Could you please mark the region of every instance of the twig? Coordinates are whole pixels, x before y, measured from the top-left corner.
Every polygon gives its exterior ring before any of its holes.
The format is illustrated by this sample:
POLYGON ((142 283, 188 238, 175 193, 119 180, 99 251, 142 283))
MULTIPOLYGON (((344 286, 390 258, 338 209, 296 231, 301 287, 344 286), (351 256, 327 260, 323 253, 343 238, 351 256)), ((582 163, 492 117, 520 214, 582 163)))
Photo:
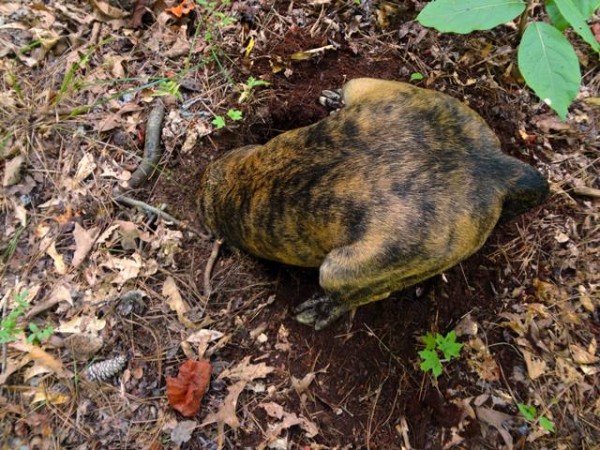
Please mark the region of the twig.
POLYGON ((168 221, 173 222, 176 226, 194 233, 204 240, 210 240, 211 236, 192 226, 183 221, 179 220, 162 210, 146 203, 123 195, 118 195, 114 198, 116 202, 130 206, 136 207, 159 216, 168 221))
POLYGON ((572 188, 572 192, 577 195, 586 196, 594 198, 600 198, 600 189, 597 189, 585 186, 576 186, 572 188))
MULTIPOLYGON (((0 374, 3 374, 5 370, 6 370, 8 365, 7 360, 7 344, 5 341, 2 345, 2 366, 0 369, 0 374)), ((8 306, 8 296, 7 296, 3 299, 4 301, 2 307, 2 314, 1 319, 3 320, 6 318, 8 306)))
POLYGON ((139 166, 134 172, 128 182, 128 188, 135 189, 145 182, 149 175, 155 168, 162 154, 160 146, 160 139, 165 110, 164 106, 161 102, 157 102, 155 106, 148 116, 146 127, 144 151, 144 156, 139 166))
POLYGON ((210 256, 207 262, 204 273, 204 294, 207 298, 211 294, 212 290, 210 280, 213 268, 216 261, 218 257, 220 247, 223 243, 223 239, 217 239, 213 244, 212 251, 210 256))

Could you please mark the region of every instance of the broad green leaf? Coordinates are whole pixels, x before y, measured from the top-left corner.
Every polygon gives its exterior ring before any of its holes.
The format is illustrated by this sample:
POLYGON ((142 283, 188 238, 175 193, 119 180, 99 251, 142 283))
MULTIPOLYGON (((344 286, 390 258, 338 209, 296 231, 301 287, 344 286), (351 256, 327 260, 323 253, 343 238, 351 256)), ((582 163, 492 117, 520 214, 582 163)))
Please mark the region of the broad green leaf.
POLYGON ((554 0, 557 7, 561 14, 569 23, 573 27, 574 31, 582 37, 596 52, 600 52, 600 45, 596 40, 590 29, 590 28, 586 22, 586 18, 580 9, 580 0, 554 0))
POLYGON ((579 62, 573 48, 566 38, 555 28, 548 24, 540 22, 533 22, 525 29, 518 51, 518 67, 528 86, 564 120, 567 114, 568 107, 579 91, 581 80, 579 62))
POLYGON ((423 26, 432 27, 442 32, 453 32, 463 34, 476 30, 487 30, 511 21, 525 10, 525 3, 521 0, 434 0, 426 5, 416 18, 423 26))
POLYGON ((576 4, 577 4, 579 9, 583 15, 586 19, 590 18, 596 10, 600 8, 600 0, 577 0, 576 4))
POLYGON ((569 23, 567 21, 562 15, 556 5, 555 0, 545 0, 545 7, 546 11, 552 22, 555 27, 561 31, 563 31, 569 27, 569 23))
POLYGON ((531 421, 535 420, 536 414, 537 416, 537 411, 535 407, 521 403, 517 404, 519 410, 524 417, 528 420, 531 421))
POLYGON ((242 120, 242 113, 240 110, 234 109, 229 109, 227 113, 227 116, 232 120, 237 121, 242 120))
POLYGON ((424 372, 431 371, 436 379, 442 374, 443 368, 438 356, 437 352, 433 350, 423 350, 418 353, 422 360, 420 365, 420 369, 424 372))
POLYGON ((445 360, 450 360, 453 358, 457 358, 460 356, 460 352, 463 346, 464 345, 456 342, 456 334, 454 330, 448 333, 445 337, 440 334, 436 335, 436 340, 437 348, 443 353, 445 360))
POLYGON ((540 426, 546 430, 552 433, 554 433, 555 430, 553 422, 545 416, 540 416, 539 421, 540 426))
POLYGON ((436 340, 435 336, 431 333, 427 333, 426 335, 421 337, 422 342, 425 344, 425 348, 428 350, 434 350, 436 346, 436 340))
POLYGON ((224 128, 226 125, 226 123, 224 117, 220 116, 215 116, 215 118, 210 122, 218 129, 224 128))

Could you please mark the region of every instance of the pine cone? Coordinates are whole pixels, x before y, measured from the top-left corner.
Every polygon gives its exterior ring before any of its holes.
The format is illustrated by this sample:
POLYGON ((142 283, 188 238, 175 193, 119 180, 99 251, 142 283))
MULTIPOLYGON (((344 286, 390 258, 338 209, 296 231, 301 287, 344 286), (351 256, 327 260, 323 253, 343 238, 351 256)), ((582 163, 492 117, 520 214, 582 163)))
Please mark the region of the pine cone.
POLYGON ((91 381, 105 381, 121 372, 125 366, 127 358, 121 355, 114 358, 99 362, 92 365, 87 369, 87 378, 91 381))

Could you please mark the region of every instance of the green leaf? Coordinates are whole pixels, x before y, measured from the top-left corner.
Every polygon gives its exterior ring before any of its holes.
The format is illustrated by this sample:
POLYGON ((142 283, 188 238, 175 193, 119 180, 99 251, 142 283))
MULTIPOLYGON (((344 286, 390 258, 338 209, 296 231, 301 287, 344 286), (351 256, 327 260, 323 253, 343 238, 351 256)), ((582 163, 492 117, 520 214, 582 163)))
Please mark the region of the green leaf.
POLYGON ((227 125, 223 116, 215 116, 215 118, 210 122, 218 129, 224 128, 227 125))
POLYGON ((555 431, 554 425, 552 421, 546 417, 542 415, 539 419, 539 425, 547 431, 554 433, 555 431))
POLYGON ((463 34, 476 30, 487 30, 510 21, 522 13, 525 9, 526 4, 521 0, 434 0, 426 5, 416 18, 423 26, 432 27, 442 32, 453 32, 463 34))
POLYGON ((453 358, 457 358, 460 356, 460 352, 463 346, 464 345, 456 342, 456 334, 454 330, 448 333, 445 338, 443 335, 439 334, 436 336, 436 340, 437 348, 443 353, 445 360, 450 360, 453 358))
POLYGON ((242 112, 236 109, 230 109, 227 111, 227 115, 231 120, 236 121, 242 120, 242 112))
POLYGON ((425 77, 419 72, 413 72, 410 77, 410 81, 416 81, 421 80, 425 77))
POLYGON ((436 340, 435 336, 431 333, 427 333, 426 335, 421 337, 422 342, 425 344, 425 348, 428 350, 435 350, 436 346, 436 340))
POLYGON ((579 91, 581 80, 579 62, 572 46, 562 34, 553 26, 540 22, 534 22, 527 27, 523 35, 518 51, 518 66, 528 86, 564 120, 567 114, 568 107, 579 91))
POLYGON ((554 0, 545 0, 545 7, 546 11, 552 22, 555 27, 562 32, 569 27, 569 24, 560 12, 554 0))
MULTIPOLYGON (((586 18, 580 9, 580 5, 576 4, 574 0, 554 0, 557 7, 561 14, 570 24, 576 33, 590 45, 596 52, 600 52, 600 45, 596 40, 590 29, 590 28, 586 22, 586 18)), ((580 0, 575 1, 580 2, 580 0)))
POLYGON ((517 404, 519 410, 524 417, 529 421, 534 421, 537 414, 537 411, 535 407, 521 403, 517 404))
POLYGON ((433 350, 423 350, 418 353, 422 360, 420 365, 420 369, 424 372, 431 371, 433 375, 437 378, 442 374, 443 368, 438 356, 437 352, 433 350))

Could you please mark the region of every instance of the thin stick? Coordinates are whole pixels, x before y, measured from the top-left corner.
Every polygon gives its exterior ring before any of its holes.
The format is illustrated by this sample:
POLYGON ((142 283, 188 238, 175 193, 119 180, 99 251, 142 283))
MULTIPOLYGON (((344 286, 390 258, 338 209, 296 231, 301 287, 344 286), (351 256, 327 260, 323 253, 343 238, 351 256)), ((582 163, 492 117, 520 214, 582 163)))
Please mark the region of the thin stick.
POLYGON ((223 239, 217 239, 213 244, 212 251, 210 256, 207 262, 204 273, 204 294, 207 298, 212 292, 212 288, 210 280, 211 278, 213 268, 218 256, 220 248, 223 243, 223 239))
POLYGON ((162 210, 146 203, 123 195, 119 195, 114 198, 116 202, 130 206, 136 207, 159 216, 168 221, 173 222, 176 226, 194 233, 204 240, 210 240, 211 236, 189 225, 183 221, 179 220, 162 210))

